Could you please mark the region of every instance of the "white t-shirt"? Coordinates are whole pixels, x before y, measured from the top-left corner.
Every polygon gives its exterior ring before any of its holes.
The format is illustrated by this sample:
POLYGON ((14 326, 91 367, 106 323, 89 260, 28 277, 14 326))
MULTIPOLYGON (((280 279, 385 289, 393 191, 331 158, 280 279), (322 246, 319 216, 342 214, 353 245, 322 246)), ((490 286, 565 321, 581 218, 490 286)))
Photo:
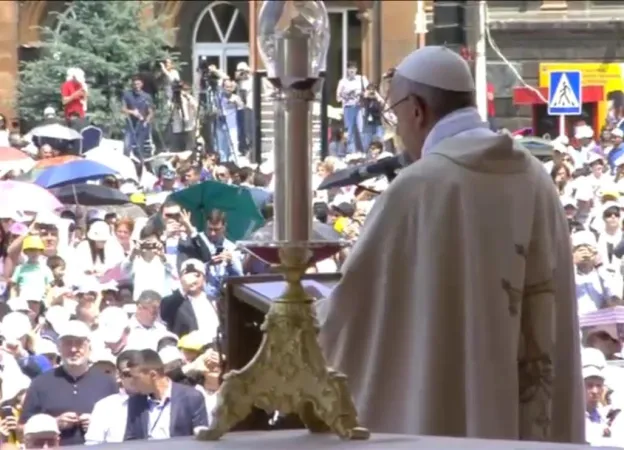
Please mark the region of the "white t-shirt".
POLYGON ((200 332, 207 342, 213 342, 217 336, 219 325, 219 317, 215 307, 204 293, 196 297, 188 297, 196 317, 198 326, 198 331, 200 332))

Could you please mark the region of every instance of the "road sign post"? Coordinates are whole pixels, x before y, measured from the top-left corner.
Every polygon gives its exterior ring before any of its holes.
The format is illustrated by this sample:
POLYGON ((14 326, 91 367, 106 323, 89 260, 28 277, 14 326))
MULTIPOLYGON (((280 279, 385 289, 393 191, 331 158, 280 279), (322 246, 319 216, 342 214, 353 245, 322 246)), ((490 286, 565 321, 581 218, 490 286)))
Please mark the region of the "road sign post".
POLYGON ((565 116, 574 116, 582 114, 582 73, 579 71, 553 71, 549 73, 549 84, 548 115, 560 116, 559 123, 559 131, 560 135, 566 135, 565 116))

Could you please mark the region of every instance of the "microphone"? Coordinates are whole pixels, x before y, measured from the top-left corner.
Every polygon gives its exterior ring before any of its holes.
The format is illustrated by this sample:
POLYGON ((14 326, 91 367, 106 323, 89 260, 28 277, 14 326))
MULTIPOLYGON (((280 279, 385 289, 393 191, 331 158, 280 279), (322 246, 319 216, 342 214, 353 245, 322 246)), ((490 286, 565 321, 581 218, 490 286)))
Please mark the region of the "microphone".
POLYGON ((381 176, 386 176, 390 182, 396 177, 397 170, 406 167, 412 162, 407 153, 403 152, 395 156, 383 158, 373 162, 351 167, 335 172, 324 179, 316 189, 323 190, 353 185, 357 185, 367 180, 381 176))

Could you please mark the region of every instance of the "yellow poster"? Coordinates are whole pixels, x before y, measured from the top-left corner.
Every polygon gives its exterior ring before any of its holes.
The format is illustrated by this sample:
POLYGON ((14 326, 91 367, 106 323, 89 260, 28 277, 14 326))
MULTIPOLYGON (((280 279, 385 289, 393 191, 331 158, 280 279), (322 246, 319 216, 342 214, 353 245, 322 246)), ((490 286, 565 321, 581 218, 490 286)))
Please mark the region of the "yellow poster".
POLYGON ((582 75, 582 86, 603 86, 604 97, 604 101, 599 104, 597 109, 599 126, 606 123, 606 119, 610 106, 607 101, 611 96, 609 94, 615 91, 624 91, 624 64, 614 63, 566 63, 550 62, 539 64, 539 87, 549 87, 549 73, 555 71, 580 71, 582 75))

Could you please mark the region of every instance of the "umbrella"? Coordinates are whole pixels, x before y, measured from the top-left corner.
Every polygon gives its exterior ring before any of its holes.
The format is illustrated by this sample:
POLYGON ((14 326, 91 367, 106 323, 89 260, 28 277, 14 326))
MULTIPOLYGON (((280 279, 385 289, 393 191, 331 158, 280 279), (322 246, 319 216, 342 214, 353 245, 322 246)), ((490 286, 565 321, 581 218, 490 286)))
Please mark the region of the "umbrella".
POLYGON ((37 212, 48 211, 52 211, 62 207, 61 202, 51 193, 39 186, 31 183, 16 181, 0 181, 0 191, 2 194, 0 197, 0 210, 5 211, 32 211, 37 212))
POLYGON ((45 168, 61 165, 68 162, 81 159, 79 156, 71 155, 65 155, 61 156, 56 157, 43 159, 36 162, 33 169, 47 169, 45 168))
MULTIPOLYGON (((341 235, 331 226, 322 222, 314 221, 312 225, 312 233, 311 240, 316 241, 342 241, 343 239, 341 235)), ((274 222, 271 221, 257 230, 250 236, 249 240, 259 242, 269 242, 274 240, 274 222)))
POLYGON ((105 205, 124 205, 130 202, 129 197, 118 190, 106 186, 87 184, 78 184, 74 185, 69 185, 51 189, 51 191, 61 203, 68 205, 100 206, 105 205))
POLYGON ((20 150, 10 147, 0 147, 0 172, 5 173, 14 170, 23 171, 27 171, 31 169, 35 163, 30 156, 20 150))
POLYGON ((43 160, 36 161, 34 165, 31 170, 18 176, 16 179, 20 181, 34 182, 37 178, 46 168, 60 165, 73 160, 80 159, 80 157, 72 155, 66 155, 57 157, 43 159, 43 160))
POLYGON ((517 144, 518 143, 528 150, 532 155, 541 160, 546 159, 552 158, 553 150, 553 145, 552 141, 537 137, 524 137, 516 140, 517 144))
POLYGON ((213 210, 219 210, 226 213, 227 221, 226 235, 230 240, 235 241, 242 239, 264 224, 264 220, 256 206, 249 190, 238 186, 230 185, 214 181, 206 181, 201 183, 171 194, 169 198, 190 212, 195 226, 199 229, 203 229, 207 214, 213 210))
POLYGON ((114 170, 104 165, 97 162, 82 159, 80 160, 72 161, 61 165, 47 168, 36 178, 35 183, 43 187, 48 188, 58 187, 66 185, 79 183, 91 180, 101 179, 107 176, 117 174, 114 170))
POLYGON ((70 141, 81 140, 82 136, 80 133, 68 127, 58 124, 47 124, 36 127, 27 134, 35 138, 47 138, 57 140, 70 141))
POLYGON ((119 174, 124 179, 138 180, 136 168, 132 160, 122 153, 112 151, 108 148, 104 146, 100 146, 89 151, 84 154, 87 160, 98 162, 110 168, 119 174))

